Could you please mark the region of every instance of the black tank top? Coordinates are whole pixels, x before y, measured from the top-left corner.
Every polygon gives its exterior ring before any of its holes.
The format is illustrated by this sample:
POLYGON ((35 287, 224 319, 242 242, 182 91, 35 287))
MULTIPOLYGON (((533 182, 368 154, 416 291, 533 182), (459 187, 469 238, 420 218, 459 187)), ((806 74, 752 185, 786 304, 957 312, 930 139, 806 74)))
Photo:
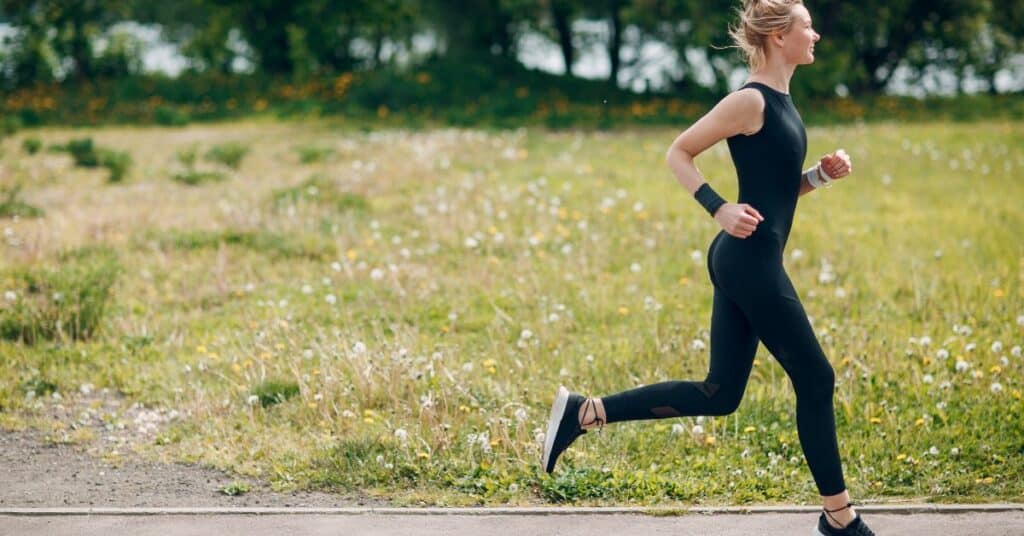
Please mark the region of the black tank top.
POLYGON ((746 203, 757 209, 764 218, 755 231, 749 238, 774 240, 780 249, 784 249, 791 228, 802 179, 802 168, 806 155, 806 133, 802 120, 793 103, 790 95, 776 90, 760 82, 749 82, 740 88, 754 87, 763 94, 765 102, 763 127, 753 135, 737 134, 726 139, 737 172, 739 186, 738 203, 746 203))

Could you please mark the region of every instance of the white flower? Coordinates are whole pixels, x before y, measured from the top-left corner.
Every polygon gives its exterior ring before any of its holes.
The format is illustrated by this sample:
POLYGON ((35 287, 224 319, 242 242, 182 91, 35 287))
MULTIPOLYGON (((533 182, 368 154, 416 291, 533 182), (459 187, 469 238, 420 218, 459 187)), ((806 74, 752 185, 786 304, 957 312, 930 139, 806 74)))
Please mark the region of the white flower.
POLYGON ((550 313, 548 317, 548 322, 553 323, 558 321, 559 317, 557 313, 550 313))
POLYGON ((6 291, 4 295, 5 295, 5 298, 9 301, 15 301, 18 297, 16 292, 12 291, 6 291))
POLYGON ((58 292, 54 292, 52 295, 52 298, 54 302, 60 302, 62 299, 62 293, 58 292))
POLYGON ((972 343, 968 343, 965 347, 965 352, 969 352, 973 351, 976 347, 976 343, 970 342, 972 343))
POLYGON ((641 270, 641 266, 638 262, 633 262, 630 266, 630 271, 634 273, 639 273, 641 270))
POLYGON ((990 385, 990 389, 992 393, 997 393, 1001 392, 1003 388, 1001 384, 999 382, 995 382, 990 385))
POLYGON ((473 369, 473 363, 471 362, 465 362, 462 366, 462 370, 465 372, 471 372, 473 369))
POLYGON ((696 249, 691 251, 690 255, 691 259, 695 262, 700 262, 702 258, 703 255, 701 251, 696 249))
POLYGON ((250 395, 247 399, 247 404, 251 406, 254 406, 259 403, 259 397, 256 395, 250 395))
POLYGON ((1003 350, 1003 344, 999 341, 994 341, 991 346, 991 350, 993 353, 997 353, 1003 350))
POLYGON ((970 366, 971 365, 967 362, 962 360, 957 360, 956 365, 955 363, 955 368, 957 372, 963 372, 967 370, 970 366))
POLYGON ((1019 326, 1024 326, 1024 314, 1020 315, 1019 314, 1016 320, 1016 321, 1019 326))
POLYGON ((508 492, 513 493, 517 492, 519 488, 517 484, 515 483, 510 483, 508 487, 508 492))
POLYGON ((585 360, 589 362, 593 362, 594 360, 594 356, 591 354, 587 354, 589 355, 585 356, 585 360))
POLYGON ((804 254, 804 251, 800 249, 794 249, 791 253, 791 257, 793 260, 797 260, 803 258, 804 254))
POLYGON ((919 340, 919 344, 922 346, 927 346, 931 344, 931 338, 928 336, 922 336, 919 340))
POLYGON ((384 277, 385 273, 383 269, 379 268, 374 268, 371 272, 371 279, 376 280, 374 281, 380 280, 384 277))
POLYGON ((426 409, 432 408, 434 404, 432 396, 432 392, 425 395, 421 395, 420 400, 421 408, 426 409))
POLYGON ((700 425, 694 425, 692 429, 691 428, 691 433, 694 435, 700 435, 704 433, 704 428, 700 425))
POLYGON ((933 455, 931 456, 936 456, 940 453, 939 452, 938 448, 935 446, 931 446, 929 450, 928 449, 928 454, 933 455))
POLYGON ((403 428, 398 428, 393 432, 396 438, 404 444, 407 440, 407 435, 408 437, 407 431, 403 428))
POLYGON ((357 341, 353 346, 352 351, 356 354, 362 354, 366 352, 367 348, 365 344, 361 341, 357 341))
POLYGON ((706 349, 706 345, 704 341, 700 339, 694 339, 691 343, 691 349, 695 351, 703 351, 706 349))
POLYGON ((958 456, 960 452, 960 449, 956 447, 955 447, 950 450, 950 455, 956 457, 954 456, 958 456))
POLYGON ((937 351, 936 354, 937 359, 942 360, 946 360, 949 356, 949 351, 943 348, 937 351))
POLYGON ((333 305, 336 304, 337 300, 336 296, 332 294, 329 294, 325 296, 325 301, 329 304, 333 305))
POLYGON ((528 417, 527 411, 523 408, 518 408, 514 414, 515 418, 520 422, 525 422, 528 417))
POLYGON ((303 294, 311 294, 313 290, 311 286, 307 284, 302 286, 301 290, 303 294))
POLYGON ((89 395, 92 391, 94 387, 91 383, 85 383, 80 386, 80 393, 84 395, 89 395))
POLYGON ((534 431, 534 437, 535 441, 539 444, 544 444, 545 440, 545 436, 546 434, 542 431, 538 429, 534 431))
POLYGON ((679 435, 685 432, 685 428, 682 424, 678 423, 676 423, 672 425, 671 431, 673 435, 679 435))
POLYGON ((932 375, 930 374, 925 374, 922 378, 922 382, 926 384, 930 384, 933 383, 934 379, 932 375))
POLYGON ((309 349, 305 349, 303 352, 303 357, 308 360, 308 359, 312 359, 314 357, 314 353, 313 350, 309 349))
POLYGON ((1011 348, 1011 354, 1015 357, 1021 357, 1022 355, 1022 350, 1020 346, 1019 345, 1015 345, 1015 346, 1011 348))
POLYGON ((942 389, 947 389, 951 388, 952 383, 948 380, 944 380, 944 381, 940 383, 939 388, 942 389))
POLYGON ((336 261, 331 263, 331 267, 334 271, 338 271, 340 272, 342 268, 341 264, 336 261))
POLYGON ((531 338, 533 334, 532 333, 529 329, 524 329, 521 331, 520 338, 522 340, 527 340, 531 338))
POLYGON ((835 296, 838 298, 845 298, 847 294, 845 289, 842 287, 837 287, 835 290, 835 296))
POLYGON ((343 418, 353 418, 355 417, 355 413, 348 409, 344 409, 341 414, 343 418))
POLYGON ((467 237, 465 241, 465 247, 472 249, 478 247, 479 243, 475 238, 471 237, 467 237))

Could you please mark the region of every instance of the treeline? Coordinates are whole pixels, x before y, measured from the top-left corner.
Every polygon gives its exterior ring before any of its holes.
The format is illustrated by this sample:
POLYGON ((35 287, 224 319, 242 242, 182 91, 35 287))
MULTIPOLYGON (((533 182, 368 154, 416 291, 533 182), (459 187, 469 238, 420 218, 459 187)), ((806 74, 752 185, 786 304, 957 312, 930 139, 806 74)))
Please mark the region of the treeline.
MULTIPOLYGON (((472 66, 515 60, 520 35, 535 31, 556 43, 571 78, 582 47, 597 44, 607 51, 610 66, 609 81, 616 81, 623 68, 642 59, 624 57, 622 49, 653 41, 666 44, 680 54, 672 85, 683 92, 697 81, 686 51, 702 52, 713 71, 712 92, 726 91, 728 75, 742 63, 736 49, 730 47, 727 30, 741 1, 737 0, 205 0, 2 0, 0 17, 11 26, 0 53, 0 77, 6 89, 60 80, 69 84, 140 73, 142 45, 130 32, 114 30, 124 21, 158 25, 164 39, 180 47, 189 72, 235 73, 239 65, 249 65, 262 74, 300 79, 407 65, 442 57, 472 66), (580 20, 603 21, 602 31, 581 31, 580 20), (429 50, 418 54, 416 38, 429 40, 429 50)), ((811 73, 800 78, 806 93, 831 94, 839 83, 858 94, 882 92, 898 66, 903 65, 918 79, 933 68, 955 73, 961 81, 973 76, 986 81, 990 92, 996 92, 995 76, 1024 44, 1024 0, 819 0, 808 5, 822 38, 811 73)))

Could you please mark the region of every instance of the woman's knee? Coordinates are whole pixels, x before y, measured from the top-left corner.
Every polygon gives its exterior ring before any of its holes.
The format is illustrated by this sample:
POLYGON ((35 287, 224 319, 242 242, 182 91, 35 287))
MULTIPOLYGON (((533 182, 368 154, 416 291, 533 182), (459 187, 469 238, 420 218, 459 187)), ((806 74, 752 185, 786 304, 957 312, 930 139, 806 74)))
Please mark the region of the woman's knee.
POLYGON ((836 377, 833 367, 826 359, 822 358, 816 366, 806 368, 802 371, 801 378, 801 385, 796 385, 797 394, 801 396, 810 396, 816 398, 826 398, 830 399, 834 394, 836 377))

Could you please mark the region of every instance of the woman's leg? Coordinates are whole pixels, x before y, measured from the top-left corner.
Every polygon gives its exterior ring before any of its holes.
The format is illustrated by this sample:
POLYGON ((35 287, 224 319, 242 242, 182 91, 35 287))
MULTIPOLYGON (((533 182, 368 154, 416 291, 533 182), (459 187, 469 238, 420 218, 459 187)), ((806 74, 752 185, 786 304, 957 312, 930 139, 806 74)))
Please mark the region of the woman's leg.
MULTIPOLYGON (((797 397, 796 419, 801 446, 826 508, 832 510, 846 506, 849 502, 843 475, 836 437, 833 401, 835 374, 818 341, 804 309, 786 273, 779 271, 774 293, 756 293, 756 299, 744 300, 741 305, 764 345, 782 366, 791 380, 797 397)), ((843 524, 848 523, 856 515, 851 507, 829 514, 843 524)))
POLYGON ((586 403, 581 409, 579 422, 593 427, 595 410, 598 418, 607 423, 634 420, 658 419, 681 416, 724 415, 734 412, 742 398, 757 348, 757 337, 740 308, 715 286, 711 321, 710 370, 704 381, 667 381, 640 387, 596 399, 596 408, 586 403))

